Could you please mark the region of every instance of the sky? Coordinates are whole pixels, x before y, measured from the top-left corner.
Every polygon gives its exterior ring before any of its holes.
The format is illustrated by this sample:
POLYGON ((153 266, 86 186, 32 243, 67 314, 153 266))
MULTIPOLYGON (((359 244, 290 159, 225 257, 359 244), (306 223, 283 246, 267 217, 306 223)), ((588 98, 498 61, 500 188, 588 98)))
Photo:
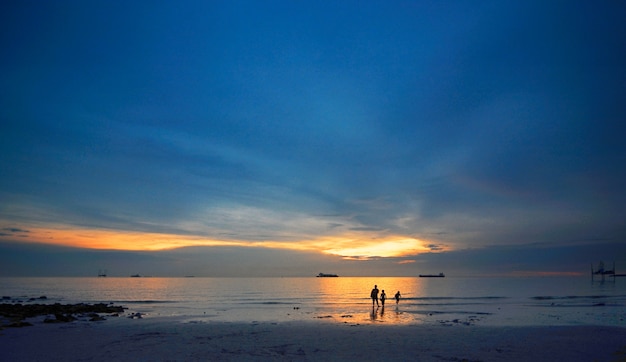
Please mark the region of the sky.
POLYGON ((439 271, 460 275, 550 275, 588 273, 589 263, 604 260, 626 268, 626 3, 616 1, 134 1, 21 1, 2 4, 0 23, 0 276, 43 275, 94 275, 102 268, 112 275, 145 274, 164 276, 306 276, 328 271, 353 276, 408 276, 439 271))

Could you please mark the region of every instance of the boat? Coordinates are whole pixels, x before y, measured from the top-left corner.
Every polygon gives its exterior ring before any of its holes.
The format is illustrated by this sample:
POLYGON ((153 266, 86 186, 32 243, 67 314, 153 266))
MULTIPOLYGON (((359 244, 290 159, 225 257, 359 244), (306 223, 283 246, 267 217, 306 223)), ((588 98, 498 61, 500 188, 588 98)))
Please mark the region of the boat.
POLYGON ((320 273, 316 276, 319 277, 338 277, 338 275, 336 274, 332 274, 320 273))
POLYGON ((142 276, 139 274, 133 274, 129 276, 132 278, 137 278, 142 276))
POLYGON ((445 277, 444 273, 441 273, 437 274, 420 274, 419 277, 423 278, 427 277, 430 278, 434 277, 441 278, 445 277))

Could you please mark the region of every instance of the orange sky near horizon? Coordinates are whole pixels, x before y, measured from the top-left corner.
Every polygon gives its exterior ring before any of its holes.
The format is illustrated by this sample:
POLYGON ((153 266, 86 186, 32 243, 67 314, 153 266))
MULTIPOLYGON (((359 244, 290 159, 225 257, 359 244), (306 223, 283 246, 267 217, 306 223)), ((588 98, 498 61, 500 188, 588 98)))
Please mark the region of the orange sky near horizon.
MULTIPOLYGON (((222 246, 271 248, 315 252, 319 252, 356 260, 372 257, 400 257, 420 254, 433 251, 428 248, 429 242, 409 237, 396 235, 381 237, 376 237, 363 233, 357 233, 323 237, 309 240, 287 241, 267 241, 219 240, 203 236, 109 230, 68 228, 38 227, 28 227, 26 231, 9 236, 5 235, 0 236, 0 240, 22 240, 26 242, 42 243, 63 246, 93 249, 122 250, 135 251, 152 251, 172 249, 193 246, 222 246)), ((438 250, 445 251, 450 249, 438 250)))

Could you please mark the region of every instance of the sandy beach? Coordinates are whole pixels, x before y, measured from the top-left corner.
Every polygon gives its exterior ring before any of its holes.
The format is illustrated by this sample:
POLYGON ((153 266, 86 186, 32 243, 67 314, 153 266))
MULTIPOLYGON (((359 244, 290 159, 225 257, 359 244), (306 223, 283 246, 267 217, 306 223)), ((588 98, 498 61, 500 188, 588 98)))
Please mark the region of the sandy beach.
POLYGON ((0 361, 236 361, 254 360, 307 361, 395 360, 435 361, 626 361, 626 329, 618 327, 585 326, 500 327, 468 325, 408 325, 398 326, 376 323, 366 324, 323 321, 226 323, 160 318, 132 319, 120 316, 97 322, 78 320, 73 322, 53 324, 35 323, 31 327, 7 328, 0 331, 0 361))

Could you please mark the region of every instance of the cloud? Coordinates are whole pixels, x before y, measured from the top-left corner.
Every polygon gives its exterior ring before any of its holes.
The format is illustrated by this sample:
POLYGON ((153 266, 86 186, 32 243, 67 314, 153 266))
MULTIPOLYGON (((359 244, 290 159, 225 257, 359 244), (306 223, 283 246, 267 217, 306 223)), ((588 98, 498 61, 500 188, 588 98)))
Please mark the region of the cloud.
POLYGON ((430 251, 441 251, 446 249, 441 245, 437 244, 436 244, 430 244, 426 246, 430 251))
POLYGON ((4 231, 0 233, 0 237, 11 237, 15 236, 20 237, 26 237, 30 231, 29 230, 13 227, 4 227, 6 228, 1 228, 0 231, 4 231))
MULTIPOLYGON (((65 230, 66 240, 78 240, 81 231, 101 235, 146 235, 127 244, 129 248, 164 246, 198 245, 198 239, 258 246, 282 246, 334 240, 353 240, 335 247, 342 256, 356 258, 386 255, 383 250, 365 254, 365 242, 409 240, 405 253, 448 252, 492 246, 580 244, 572 241, 603 238, 617 244, 624 239, 625 169, 623 86, 626 82, 623 4, 577 5, 564 14, 560 5, 532 1, 521 3, 376 4, 363 6, 286 4, 255 6, 252 12, 231 4, 189 4, 173 12, 166 3, 147 10, 141 5, 88 8, 77 3, 64 10, 63 27, 58 27, 58 5, 49 4, 35 12, 28 3, 13 7, 1 15, 8 35, 0 40, 5 51, 0 67, 8 75, 0 86, 6 96, 0 100, 0 223, 18 227, 0 230, 3 240, 18 235, 28 240, 49 241, 53 234, 35 233, 35 229, 65 230), (85 44, 100 44, 86 50, 85 44)), ((92 239, 93 247, 104 246, 92 239)))
POLYGON ((27 233, 30 231, 18 228, 14 228, 6 227, 7 228, 2 228, 1 230, 10 232, 11 233, 27 233))

